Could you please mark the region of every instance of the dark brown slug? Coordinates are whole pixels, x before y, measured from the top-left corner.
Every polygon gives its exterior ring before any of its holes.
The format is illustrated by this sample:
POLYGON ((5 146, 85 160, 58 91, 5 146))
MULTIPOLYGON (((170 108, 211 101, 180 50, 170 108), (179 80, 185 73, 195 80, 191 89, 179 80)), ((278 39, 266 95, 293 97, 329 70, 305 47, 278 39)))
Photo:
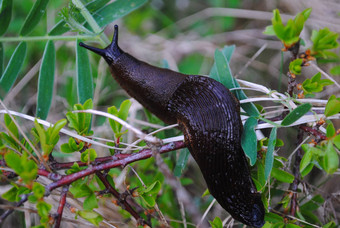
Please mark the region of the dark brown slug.
POLYGON ((265 210, 260 195, 257 191, 251 178, 247 161, 241 146, 242 123, 240 117, 239 103, 226 87, 220 83, 208 77, 195 75, 186 75, 166 69, 155 67, 139 60, 121 50, 118 45, 118 27, 116 24, 112 43, 103 50, 80 43, 79 45, 88 49, 102 56, 109 65, 114 78, 127 93, 162 120, 169 124, 178 123, 185 136, 185 142, 191 154, 197 162, 207 184, 209 190, 221 206, 231 214, 233 218, 247 225, 255 227, 263 227, 265 210))

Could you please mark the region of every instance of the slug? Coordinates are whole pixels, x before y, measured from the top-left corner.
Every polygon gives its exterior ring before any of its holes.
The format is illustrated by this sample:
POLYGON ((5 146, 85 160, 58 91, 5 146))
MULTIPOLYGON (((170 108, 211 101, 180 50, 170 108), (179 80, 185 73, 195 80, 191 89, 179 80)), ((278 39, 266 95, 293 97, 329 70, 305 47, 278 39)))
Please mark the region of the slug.
POLYGON ((163 121, 169 124, 178 123, 185 137, 185 143, 200 169, 210 192, 220 205, 231 214, 233 218, 247 225, 255 227, 262 227, 264 223, 264 216, 265 212, 260 193, 258 193, 251 178, 247 161, 241 146, 242 123, 240 117, 240 111, 239 102, 227 88, 220 83, 208 77, 196 75, 186 75, 166 69, 155 67, 139 60, 121 50, 118 44, 118 27, 116 24, 112 43, 104 49, 95 48, 82 43, 80 45, 102 56, 106 61, 114 78, 127 93, 163 121))

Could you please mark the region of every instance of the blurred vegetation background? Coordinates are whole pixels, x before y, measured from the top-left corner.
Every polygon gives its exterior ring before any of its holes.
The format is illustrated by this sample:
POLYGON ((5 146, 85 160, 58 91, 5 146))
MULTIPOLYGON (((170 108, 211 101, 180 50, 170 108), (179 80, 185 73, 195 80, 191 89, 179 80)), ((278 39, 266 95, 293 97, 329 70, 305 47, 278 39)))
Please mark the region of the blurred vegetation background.
MULTIPOLYGON (((111 40, 114 24, 119 24, 119 43, 121 48, 137 58, 154 65, 165 67, 188 74, 208 75, 213 63, 215 49, 228 45, 237 45, 230 64, 234 77, 261 84, 271 89, 283 92, 287 90, 287 78, 286 74, 291 57, 280 52, 282 47, 281 41, 263 34, 265 27, 270 24, 273 9, 278 8, 285 19, 289 15, 295 15, 308 7, 312 7, 312 13, 301 36, 308 41, 312 30, 326 27, 335 32, 340 33, 340 3, 336 0, 321 1, 317 0, 228 0, 149 0, 145 5, 111 24, 106 27, 104 32, 111 40)), ((63 16, 59 13, 64 7, 68 7, 69 1, 54 0, 49 2, 44 16, 36 28, 30 33, 29 37, 42 37, 41 40, 28 40, 27 55, 17 80, 13 88, 3 100, 8 109, 28 114, 34 116, 36 108, 38 72, 43 51, 46 44, 44 37, 63 16)), ((47 120, 53 123, 62 118, 78 102, 76 87, 75 39, 55 41, 56 53, 56 71, 54 83, 54 96, 47 120)), ((128 96, 115 82, 109 72, 106 63, 100 61, 98 66, 99 57, 90 54, 90 60, 95 87, 94 92, 94 109, 105 110, 110 106, 114 105, 118 106, 128 96)), ((33 0, 13 1, 12 21, 4 37, 19 37, 19 31, 34 2, 33 0)), ((333 203, 335 213, 340 216, 340 176, 333 177, 329 182, 330 177, 320 175, 316 170, 314 175, 308 176, 310 183, 320 184, 325 181, 329 181, 321 187, 320 193, 337 193, 337 200, 333 203), (320 176, 325 177, 325 180, 318 180, 320 176)), ((196 165, 190 162, 189 172, 185 172, 186 177, 193 179, 195 184, 190 183, 189 191, 198 197, 203 193, 205 187, 196 165)), ((295 147, 296 135, 294 128, 286 131, 279 131, 278 138, 284 139, 285 145, 278 153, 286 158, 295 147)), ((96 117, 94 123, 97 132, 101 133, 101 137, 110 137, 111 132, 104 124, 104 118, 96 117)), ((18 42, 4 41, 4 65, 6 66, 18 42)), ((319 66, 327 73, 331 67, 339 64, 339 49, 337 55, 333 58, 317 62, 319 66)), ((339 91, 334 87, 317 94, 318 98, 328 99, 331 94, 339 95, 339 91)), ((307 68, 297 80, 301 82, 318 72, 312 68, 307 68)), ((112 208, 108 206, 97 209, 112 219, 112 208)), ((149 170, 153 163, 147 160, 139 163, 139 166, 149 170)), ((16 214, 11 221, 6 221, 14 227, 14 222, 20 222, 16 214)), ((217 207, 212 215, 223 215, 223 210, 217 207)), ((33 124, 22 123, 24 128, 29 129, 33 124)), ((55 155, 67 160, 69 159, 56 151, 55 155)), ((67 36, 77 35, 73 31, 63 34, 67 36)), ((145 116, 140 111, 134 115, 145 116)), ((336 128, 340 127, 339 120, 335 124, 336 128)), ((211 201, 199 202, 207 205, 211 201)), ((32 220, 28 223, 26 215, 26 224, 33 224, 32 220)), ((65 217, 72 220, 72 214, 65 217)), ((169 214, 179 213, 168 210, 169 214)), ((270 133, 264 130, 265 136, 270 133)), ((246 94, 252 96, 252 91, 246 94)), ((170 191, 166 187, 163 191, 170 191)), ((210 216, 211 221, 215 216, 210 216)), ((334 78, 339 82, 339 78, 334 78)))

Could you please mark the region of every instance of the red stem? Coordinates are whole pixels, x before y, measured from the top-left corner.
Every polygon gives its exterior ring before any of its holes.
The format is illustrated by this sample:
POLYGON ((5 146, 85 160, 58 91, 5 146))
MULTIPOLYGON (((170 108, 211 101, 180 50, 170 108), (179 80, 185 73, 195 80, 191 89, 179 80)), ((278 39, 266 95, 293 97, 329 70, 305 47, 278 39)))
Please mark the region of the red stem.
POLYGON ((58 228, 60 227, 63 211, 66 203, 67 194, 69 189, 69 186, 67 185, 65 185, 62 190, 61 195, 61 197, 59 202, 59 206, 58 206, 56 219, 55 226, 53 227, 58 228))

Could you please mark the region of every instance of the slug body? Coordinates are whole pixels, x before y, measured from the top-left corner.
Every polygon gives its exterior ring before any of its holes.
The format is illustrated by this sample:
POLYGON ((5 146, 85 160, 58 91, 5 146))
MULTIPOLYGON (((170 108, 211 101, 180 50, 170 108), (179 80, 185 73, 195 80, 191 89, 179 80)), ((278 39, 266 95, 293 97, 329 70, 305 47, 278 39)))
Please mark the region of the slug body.
POLYGON ((195 75, 186 75, 166 69, 155 67, 141 61, 122 51, 118 45, 118 26, 116 25, 112 43, 104 49, 100 49, 88 46, 82 43, 80 45, 104 57, 110 68, 112 75, 126 92, 167 124, 178 123, 185 136, 185 142, 191 154, 197 162, 206 182, 210 192, 224 209, 228 211, 235 219, 247 225, 258 227, 263 227, 265 210, 260 195, 257 191, 251 178, 247 161, 241 146, 242 125, 239 113, 239 103, 226 87, 211 78, 195 75))

